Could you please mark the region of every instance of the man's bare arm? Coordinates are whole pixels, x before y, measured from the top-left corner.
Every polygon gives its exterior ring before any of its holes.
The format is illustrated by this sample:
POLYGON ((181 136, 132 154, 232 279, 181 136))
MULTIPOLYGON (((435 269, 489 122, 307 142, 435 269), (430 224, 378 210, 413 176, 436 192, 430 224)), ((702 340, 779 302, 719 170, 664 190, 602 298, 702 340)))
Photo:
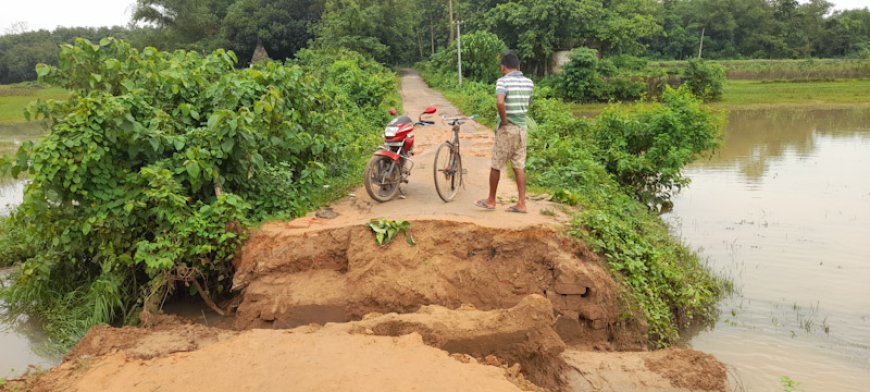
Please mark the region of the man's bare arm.
POLYGON ((499 116, 501 121, 499 126, 504 126, 508 125, 506 110, 506 102, 505 104, 506 95, 497 94, 497 108, 499 116))

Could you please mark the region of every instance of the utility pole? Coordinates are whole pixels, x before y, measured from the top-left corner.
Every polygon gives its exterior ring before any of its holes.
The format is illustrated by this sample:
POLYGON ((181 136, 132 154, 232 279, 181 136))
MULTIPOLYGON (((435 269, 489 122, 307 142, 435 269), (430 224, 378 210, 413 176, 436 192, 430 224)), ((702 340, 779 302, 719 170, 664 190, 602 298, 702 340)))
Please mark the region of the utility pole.
POLYGON ((453 28, 454 23, 453 4, 453 0, 448 0, 449 27, 448 29, 449 31, 449 37, 448 46, 454 41, 454 37, 453 28))
POLYGON ((420 59, 423 59, 423 52, 422 35, 420 31, 418 29, 417 34, 417 39, 418 43, 419 55, 420 59))
POLYGON ((700 39, 698 54, 698 59, 701 59, 702 57, 703 44, 704 40, 705 32, 705 26, 702 26, 701 38, 700 39))
POLYGON ((461 34, 460 25, 462 24, 461 20, 456 22, 457 34, 457 43, 458 65, 458 80, 460 87, 462 84, 462 65, 461 60, 462 62, 461 49, 461 34))

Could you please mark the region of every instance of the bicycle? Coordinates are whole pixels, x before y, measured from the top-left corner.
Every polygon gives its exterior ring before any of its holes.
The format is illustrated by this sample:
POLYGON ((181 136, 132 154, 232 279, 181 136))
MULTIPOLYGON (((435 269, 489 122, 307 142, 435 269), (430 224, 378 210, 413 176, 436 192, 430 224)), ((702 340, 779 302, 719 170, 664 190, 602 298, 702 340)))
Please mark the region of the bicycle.
POLYGON ((449 202, 453 200, 459 188, 465 185, 462 179, 463 173, 460 150, 459 132, 461 125, 470 120, 478 117, 474 115, 469 117, 458 117, 450 118, 446 116, 441 117, 447 124, 451 126, 454 134, 453 140, 446 141, 440 145, 436 151, 434 160, 433 173, 436 191, 441 199, 445 202, 449 202), (443 185, 440 180, 444 181, 443 185))

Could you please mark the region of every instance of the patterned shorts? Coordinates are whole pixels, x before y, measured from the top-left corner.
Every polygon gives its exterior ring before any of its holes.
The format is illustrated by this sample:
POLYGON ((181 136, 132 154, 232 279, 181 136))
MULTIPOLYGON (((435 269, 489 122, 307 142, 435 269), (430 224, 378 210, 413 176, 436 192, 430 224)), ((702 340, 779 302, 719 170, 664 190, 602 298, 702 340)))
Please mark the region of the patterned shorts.
POLYGON ((505 167, 507 161, 511 162, 513 168, 518 169, 524 169, 525 165, 527 145, 527 130, 511 123, 507 125, 498 127, 496 133, 492 156, 492 169, 501 170, 505 167))

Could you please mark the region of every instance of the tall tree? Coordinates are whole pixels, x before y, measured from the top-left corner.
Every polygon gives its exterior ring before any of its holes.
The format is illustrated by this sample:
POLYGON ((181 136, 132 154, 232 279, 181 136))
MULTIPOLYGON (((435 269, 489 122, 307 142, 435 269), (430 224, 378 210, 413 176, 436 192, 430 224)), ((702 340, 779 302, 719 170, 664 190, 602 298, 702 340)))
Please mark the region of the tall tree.
POLYGON ((233 50, 237 52, 241 61, 249 60, 258 42, 261 42, 269 54, 274 58, 283 58, 292 57, 295 52, 307 46, 309 40, 313 38, 312 28, 323 12, 324 0, 238 0, 228 8, 223 24, 222 32, 233 50))
POLYGON ((221 39, 221 23, 225 16, 228 8, 235 1, 231 0, 137 0, 132 17, 133 21, 149 23, 166 30, 170 35, 171 40, 183 47, 203 49, 211 49, 224 43, 221 39))
POLYGON ((493 32, 510 47, 515 49, 529 70, 541 74, 547 72, 553 53, 560 48, 568 48, 584 42, 584 38, 595 37, 594 21, 603 19, 605 12, 600 2, 573 0, 553 0, 549 1, 529 0, 518 0, 499 4, 485 12, 478 27, 493 32))
POLYGON ((341 47, 365 53, 384 63, 396 64, 413 62, 419 55, 415 29, 422 24, 420 14, 411 2, 406 0, 327 0, 322 18, 315 28, 315 44, 320 47, 341 47))

